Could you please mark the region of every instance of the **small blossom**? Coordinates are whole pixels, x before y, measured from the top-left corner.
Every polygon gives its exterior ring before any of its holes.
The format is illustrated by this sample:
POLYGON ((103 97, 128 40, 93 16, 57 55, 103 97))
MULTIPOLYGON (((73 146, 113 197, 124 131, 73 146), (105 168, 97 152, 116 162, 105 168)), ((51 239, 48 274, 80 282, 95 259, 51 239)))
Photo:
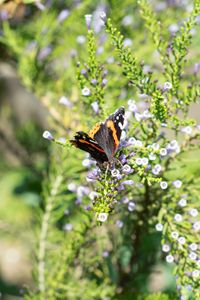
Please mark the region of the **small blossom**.
POLYGON ((165 181, 161 181, 160 184, 161 189, 167 189, 168 185, 169 184, 165 181))
POLYGON ((133 17, 130 15, 125 16, 122 20, 122 25, 127 26, 131 25, 133 22, 133 17))
POLYGON ((97 219, 101 222, 105 222, 107 220, 108 216, 108 214, 106 213, 99 213, 98 218, 97 219))
POLYGON ((172 238, 176 240, 177 238, 178 240, 179 233, 177 231, 173 231, 171 234, 172 238))
POLYGON ((159 150, 160 146, 158 143, 153 143, 152 145, 152 149, 155 151, 159 150))
POLYGON ((91 29, 92 17, 92 15, 90 14, 86 14, 85 17, 86 25, 89 31, 91 29))
POLYGON ((140 122, 142 119, 142 114, 141 114, 137 112, 135 112, 135 117, 138 122, 140 122))
POLYGON ((77 36, 77 40, 76 38, 78 44, 84 44, 86 40, 85 36, 81 35, 77 36))
POLYGON ((198 249, 198 245, 195 243, 191 243, 189 246, 189 247, 192 251, 196 251, 198 249))
POLYGON ((98 114, 99 110, 99 105, 97 101, 96 101, 92 103, 91 104, 91 105, 95 113, 98 114))
POLYGON ((59 14, 57 18, 57 21, 60 23, 64 21, 69 15, 69 10, 65 9, 63 10, 59 13, 59 14))
POLYGON ((164 90, 166 91, 172 89, 172 84, 169 82, 165 82, 164 85, 164 90))
POLYGON ((108 82, 109 81, 105 78, 103 78, 102 83, 102 87, 106 86, 106 85, 108 82))
POLYGON ((52 47, 51 46, 47 46, 43 48, 39 51, 38 58, 38 59, 42 61, 43 60, 48 56, 49 56, 49 55, 52 51, 52 47))
POLYGON ((103 250, 102 256, 104 257, 108 257, 109 256, 109 252, 105 250, 104 252, 103 250))
POLYGON ((78 186, 77 191, 76 190, 78 198, 82 198, 83 196, 88 194, 89 190, 89 188, 84 186, 78 186))
POLYGON ((136 139, 134 137, 130 137, 132 138, 129 138, 128 143, 128 145, 134 145, 135 147, 136 143, 136 139))
POLYGON ((93 191, 89 193, 89 197, 92 201, 100 195, 96 192, 94 191, 93 191))
POLYGON ((142 165, 142 158, 139 157, 135 159, 137 160, 135 161, 137 165, 142 165))
POLYGON ((155 227, 157 231, 162 231, 163 229, 163 225, 160 223, 158 223, 158 225, 157 223, 155 227))
POLYGON ((129 38, 125 38, 124 41, 124 47, 128 47, 132 46, 133 43, 131 39, 129 38))
POLYGON ((133 172, 133 169, 127 164, 125 164, 122 168, 122 173, 127 174, 129 174, 133 172))
POLYGON ((162 247, 163 252, 169 252, 170 250, 170 246, 168 244, 164 244, 162 247))
POLYGON ((193 217, 196 217, 198 214, 198 210, 194 208, 189 210, 189 214, 193 217))
POLYGON ((198 221, 193 224, 193 229, 196 231, 200 231, 200 221, 198 221))
POLYGON ((166 261, 169 263, 173 263, 174 261, 174 257, 171 255, 167 255, 166 257, 166 261))
POLYGON ((196 260, 197 258, 197 254, 194 252, 190 252, 189 257, 191 260, 196 260))
POLYGON ((131 200, 128 204, 128 210, 132 212, 133 210, 134 212, 135 207, 135 203, 132 201, 131 200))
POLYGON ((136 147, 141 148, 143 144, 142 141, 138 140, 136 140, 136 145, 135 143, 136 147))
POLYGON ((191 126, 187 126, 183 128, 182 129, 181 131, 186 134, 191 135, 192 133, 192 127, 191 126))
POLYGON ((177 222, 181 222, 182 220, 183 219, 181 214, 177 214, 174 216, 174 220, 177 222))
POLYGON ((161 170, 161 166, 158 164, 156 164, 152 170, 152 172, 154 175, 158 175, 159 174, 161 170))
POLYGON ((195 278, 199 277, 200 275, 200 271, 199 270, 196 270, 192 271, 192 277, 195 278))
POLYGON ((173 185, 177 188, 181 188, 182 184, 182 181, 178 180, 177 180, 173 182, 173 185))
POLYGON ((59 104, 61 104, 67 107, 71 108, 72 106, 72 104, 67 97, 63 96, 59 99, 59 104))
POLYGON ((75 183, 71 182, 72 183, 69 183, 67 187, 69 191, 74 192, 77 190, 77 185, 75 183))
POLYGON ((149 160, 153 160, 151 161, 156 160, 156 155, 154 153, 150 153, 149 156, 149 160))
POLYGON ((69 223, 68 223, 64 225, 63 228, 65 231, 71 231, 73 229, 73 225, 69 223))
POLYGON ((180 207, 184 207, 188 204, 187 203, 186 199, 182 198, 178 203, 178 204, 180 207))
POLYGON ((160 155, 162 156, 166 156, 167 154, 167 149, 163 148, 161 148, 160 151, 160 155))
POLYGON ((119 220, 116 221, 116 226, 120 228, 122 228, 124 224, 123 221, 119 220))
POLYGON ((82 95, 85 96, 90 96, 91 94, 91 92, 89 88, 85 87, 84 87, 81 92, 82 92, 82 95))
POLYGON ((43 138, 50 140, 54 140, 53 136, 52 135, 49 131, 44 131, 42 137, 43 135, 43 138))
POLYGON ((172 34, 176 33, 179 29, 178 25, 176 24, 171 24, 168 28, 170 33, 172 34))
POLYGON ((143 157, 142 160, 142 165, 144 166, 148 165, 148 159, 145 157, 143 157))
POLYGON ((82 165, 85 167, 90 167, 92 165, 92 161, 89 159, 87 158, 82 161, 82 165))
POLYGON ((101 18, 103 22, 106 22, 107 18, 106 14, 103 10, 100 14, 100 18, 101 18))
POLYGON ((178 241, 181 245, 185 244, 186 240, 185 237, 180 237, 179 236, 178 241))
POLYGON ((114 168, 111 172, 111 175, 114 177, 118 177, 120 174, 119 170, 115 169, 114 168))

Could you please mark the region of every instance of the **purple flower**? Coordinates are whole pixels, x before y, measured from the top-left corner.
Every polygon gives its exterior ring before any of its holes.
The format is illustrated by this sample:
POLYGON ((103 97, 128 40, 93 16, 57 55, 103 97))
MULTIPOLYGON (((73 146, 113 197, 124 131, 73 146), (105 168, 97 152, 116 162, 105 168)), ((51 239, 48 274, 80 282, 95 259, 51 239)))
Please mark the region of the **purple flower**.
POLYGON ((92 15, 90 14, 86 14, 85 17, 86 25, 89 31, 91 29, 92 17, 92 15))
POLYGON ((128 204, 128 210, 132 212, 133 210, 134 212, 135 207, 135 203, 132 201, 131 200, 128 204))
POLYGON ((133 185, 134 183, 134 181, 132 180, 126 180, 121 183, 124 185, 133 185))
POLYGON ((49 131, 44 131, 42 137, 43 135, 43 138, 50 140, 54 140, 53 136, 52 135, 49 131))
POLYGON ((122 228, 124 224, 123 221, 119 220, 116 221, 116 226, 120 228, 122 228))
POLYGON ((59 14, 57 18, 58 23, 60 23, 64 21, 69 15, 69 10, 65 9, 63 10, 59 13, 59 14))
POLYGON ((98 114, 99 112, 99 105, 97 101, 96 101, 92 103, 91 104, 91 105, 95 113, 98 114))
POLYGON ((61 104, 69 108, 71 108, 73 105, 69 100, 67 97, 63 96, 59 99, 59 104, 61 104))
POLYGON ((52 51, 52 47, 51 46, 47 46, 43 48, 39 51, 38 58, 38 59, 42 61, 43 60, 48 56, 49 56, 49 55, 52 51))
POLYGON ((134 171, 133 170, 128 164, 125 164, 122 168, 122 173, 126 174, 130 174, 134 171))

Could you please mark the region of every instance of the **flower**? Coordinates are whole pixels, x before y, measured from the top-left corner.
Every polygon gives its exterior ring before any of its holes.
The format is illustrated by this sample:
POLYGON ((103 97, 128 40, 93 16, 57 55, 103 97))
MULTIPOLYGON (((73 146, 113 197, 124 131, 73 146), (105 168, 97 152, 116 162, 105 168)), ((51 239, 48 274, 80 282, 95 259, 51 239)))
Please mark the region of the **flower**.
POLYGON ((179 200, 178 204, 180 207, 184 207, 188 204, 187 203, 186 199, 182 198, 184 199, 179 200))
POLYGON ((74 192, 77 190, 77 187, 75 183, 71 182, 72 183, 69 183, 67 187, 69 191, 74 192))
POLYGON ((51 46, 47 46, 43 48, 39 51, 38 58, 38 59, 42 61, 43 60, 52 52, 52 47, 51 46))
POLYGON ((64 230, 67 231, 71 231, 73 229, 73 225, 70 223, 66 223, 63 227, 64 230))
POLYGON ((194 251, 196 251, 198 249, 198 245, 195 243, 191 243, 189 246, 190 249, 194 251))
POLYGON ((122 182, 122 185, 133 185, 134 183, 134 181, 132 180, 126 180, 122 182))
POLYGON ((148 159, 145 157, 143 157, 142 160, 142 165, 144 166, 148 165, 148 159))
POLYGON ((92 164, 92 160, 91 160, 88 158, 87 158, 82 161, 82 165, 85 167, 90 167, 92 164))
POLYGON ((178 241, 181 245, 185 244, 186 240, 185 237, 180 237, 179 236, 178 241))
POLYGON ((114 169, 111 171, 111 175, 114 177, 116 177, 120 176, 120 173, 118 169, 114 169))
POLYGON ((174 216, 174 220, 177 222, 181 222, 182 220, 182 215, 181 214, 177 214, 174 216))
POLYGON ((91 92, 89 88, 85 87, 84 87, 81 92, 82 92, 82 95, 85 96, 90 96, 91 94, 91 92))
POLYGON ((157 231, 162 231, 163 229, 163 225, 160 223, 158 223, 158 225, 157 223, 155 227, 157 231))
POLYGON ((135 207, 135 203, 132 201, 131 200, 128 204, 128 210, 130 211, 134 211, 135 207))
POLYGON ((192 277, 196 278, 200 276, 200 271, 198 270, 193 270, 192 273, 192 277))
POLYGON ((62 10, 59 14, 57 18, 58 23, 60 23, 64 21, 69 15, 69 10, 67 9, 63 9, 65 10, 62 10))
POLYGON ((172 89, 172 83, 168 82, 165 82, 164 85, 164 90, 166 91, 172 89))
POLYGON ((193 208, 189 210, 189 214, 193 217, 196 217, 198 214, 198 210, 194 208, 193 208))
POLYGON ((196 260, 197 256, 198 255, 194 252, 190 252, 189 257, 191 260, 196 260))
POLYGON ((100 18, 101 18, 103 22, 106 22, 107 18, 106 14, 103 10, 100 14, 100 18))
POLYGON ((163 148, 161 148, 160 151, 160 155, 162 156, 166 156, 167 154, 167 149, 163 148))
POLYGON ((92 201, 100 195, 96 192, 94 191, 93 191, 89 193, 89 197, 92 201))
POLYGON ((67 107, 71 108, 73 105, 72 104, 67 97, 63 96, 59 99, 59 104, 61 104, 67 107))
POLYGON ((76 38, 78 44, 84 44, 86 40, 85 36, 81 35, 77 36, 77 40, 76 38))
POLYGON ((124 47, 128 47, 132 46, 132 42, 133 43, 131 39, 127 38, 125 38, 124 41, 124 47))
POLYGON ((101 222, 105 222, 107 220, 108 216, 108 215, 109 214, 105 213, 101 212, 103 213, 99 213, 97 219, 101 222))
POLYGON ((137 165, 142 165, 142 158, 139 157, 135 159, 137 160, 135 161, 137 165))
POLYGON ((172 238, 176 240, 177 238, 178 240, 179 233, 177 231, 173 231, 171 234, 172 238))
POLYGON ((151 161, 156 160, 156 155, 154 153, 150 153, 149 156, 149 160, 153 160, 151 161))
POLYGON ((131 25, 133 22, 133 17, 130 15, 126 15, 122 20, 122 25, 127 26, 131 25))
POLYGON ((178 180, 177 180, 173 182, 173 185, 177 188, 181 188, 182 184, 182 181, 178 180))
POLYGON ((161 165, 157 164, 156 164, 152 170, 152 172, 154 175, 158 175, 160 173, 161 169, 161 165))
POLYGON ((133 169, 127 164, 125 164, 122 168, 122 173, 127 174, 129 174, 133 172, 133 169))
POLYGON ((168 185, 169 184, 165 181, 161 181, 160 184, 161 189, 167 189, 168 185))
POLYGON ((182 130, 182 132, 188 134, 189 136, 192 132, 192 127, 191 126, 187 126, 183 128, 182 128, 181 132, 182 130))
POLYGON ((172 263, 174 261, 174 257, 172 255, 168 255, 166 256, 166 260, 168 263, 172 263))
POLYGON ((163 252, 169 252, 170 250, 170 246, 168 244, 164 244, 162 247, 163 252))
POLYGON ((96 102, 91 103, 91 105, 95 113, 98 114, 99 110, 99 106, 98 101, 94 101, 96 102))
POLYGON ((123 221, 119 220, 116 221, 116 226, 120 228, 122 228, 124 224, 123 221))
POLYGON ((54 140, 54 139, 52 135, 49 131, 45 130, 47 131, 44 131, 42 137, 43 135, 43 138, 50 140, 54 140))
POLYGON ((199 231, 200 229, 200 221, 198 221, 193 224, 193 228, 195 231, 199 231))
POLYGON ((86 14, 85 17, 86 25, 89 31, 91 29, 92 17, 92 15, 90 14, 86 14))

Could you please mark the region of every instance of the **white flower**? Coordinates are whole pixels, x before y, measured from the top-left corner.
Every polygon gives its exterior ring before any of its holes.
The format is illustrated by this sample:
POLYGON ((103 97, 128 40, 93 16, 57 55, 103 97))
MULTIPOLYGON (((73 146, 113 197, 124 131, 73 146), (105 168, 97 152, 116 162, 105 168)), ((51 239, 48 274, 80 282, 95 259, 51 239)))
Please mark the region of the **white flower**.
POLYGON ((143 144, 142 141, 138 140, 136 140, 136 146, 140 148, 140 146, 141 148, 143 144))
POLYGON ((189 210, 189 214, 193 217, 196 217, 198 214, 198 210, 194 208, 189 210))
POLYGON ((82 92, 83 97, 84 96, 88 96, 91 95, 91 92, 89 88, 85 87, 84 87, 81 92, 82 92))
POLYGON ((131 200, 128 204, 128 209, 129 211, 133 211, 135 208, 135 203, 132 201, 131 200))
POLYGON ((181 188, 182 184, 182 181, 178 180, 177 180, 173 182, 173 185, 177 188, 181 188))
POLYGON ((131 39, 127 38, 125 38, 124 41, 124 47, 128 47, 132 46, 132 42, 133 43, 131 39))
POLYGON ((122 25, 127 26, 131 25, 133 22, 133 17, 130 15, 126 15, 122 20, 122 25))
POLYGON ((142 165, 142 158, 138 157, 137 159, 136 157, 136 164, 138 165, 142 165))
POLYGON ((65 9, 61 11, 58 16, 57 19, 59 23, 63 22, 69 15, 69 10, 65 9))
POLYGON ((69 191, 74 192, 76 191, 77 187, 75 183, 71 182, 72 183, 69 183, 67 187, 69 191))
POLYGON ((172 84, 169 82, 165 82, 164 85, 164 90, 168 90, 172 89, 172 84))
POLYGON ((134 137, 130 137, 132 138, 129 138, 128 143, 130 145, 134 145, 135 147, 136 143, 136 139, 134 137))
POLYGON ((108 214, 106 213, 99 213, 97 219, 101 222, 105 222, 107 220, 108 216, 108 214))
POLYGON ((162 231, 163 229, 163 225, 160 223, 158 223, 158 225, 157 223, 155 227, 157 231, 162 231))
POLYGON ((154 175, 158 175, 160 173, 161 169, 161 165, 157 164, 156 164, 152 170, 152 172, 154 175))
POLYGON ((52 135, 49 131, 44 131, 42 137, 43 135, 43 138, 50 140, 54 140, 53 136, 52 135))
POLYGON ((77 40, 76 38, 78 44, 84 44, 86 40, 86 37, 82 35, 77 36, 77 40))
POLYGON ((67 107, 71 108, 72 106, 72 104, 67 97, 63 96, 59 99, 59 104, 61 104, 67 107))
POLYGON ((153 150, 155 151, 159 150, 160 146, 158 143, 153 143, 152 146, 153 150))
POLYGON ((97 101, 96 101, 92 103, 91 104, 91 105, 95 113, 98 113, 99 109, 99 105, 97 101))
POLYGON ((180 207, 184 207, 188 204, 187 203, 186 199, 182 198, 178 203, 178 204, 180 207))
POLYGON ((85 167, 90 167, 91 165, 91 160, 87 158, 82 161, 82 165, 85 167))
POLYGON ((162 156, 166 156, 167 154, 167 149, 163 148, 161 148, 160 151, 160 155, 162 156))
POLYGON ((99 195, 97 192, 93 191, 89 193, 89 198, 93 201, 96 197, 100 196, 99 195))
POLYGON ((154 153, 150 153, 149 156, 149 160, 153 160, 152 161, 156 159, 156 155, 154 153))
POLYGON ((194 270, 192 273, 192 277, 196 278, 200 276, 200 271, 198 270, 194 270))
POLYGON ((107 18, 106 14, 103 10, 99 15, 101 19, 105 22, 106 22, 107 18))
POLYGON ((177 222, 181 222, 182 220, 183 219, 181 214, 177 214, 174 216, 174 220, 177 222))
POLYGON ((192 127, 191 126, 187 126, 183 128, 182 128, 181 132, 182 130, 182 132, 188 134, 189 136, 192 132, 192 127))
POLYGON ((200 221, 198 221, 193 224, 193 228, 195 231, 199 231, 200 229, 200 221))
POLYGON ((170 250, 170 246, 168 244, 164 244, 162 247, 163 252, 169 252, 170 250))
POLYGON ((197 256, 198 255, 194 252, 190 252, 189 257, 191 260, 196 260, 197 256))
POLYGON ((142 165, 144 166, 148 165, 148 159, 145 157, 143 157, 142 160, 142 165))
POLYGON ((176 24, 171 24, 168 28, 170 32, 171 33, 175 33, 179 30, 179 26, 176 24))
POLYGON ((124 224, 123 221, 119 220, 116 221, 116 226, 120 228, 122 228, 124 224))
POLYGON ((196 251, 198 247, 199 246, 195 243, 191 243, 189 246, 190 249, 194 251, 196 251))
POLYGON ((69 223, 68 223, 64 225, 63 228, 63 229, 67 231, 71 231, 73 229, 73 225, 69 223))
POLYGON ((176 240, 177 238, 178 240, 179 233, 177 231, 173 231, 171 234, 172 238, 176 240))
POLYGON ((180 237, 179 236, 178 241, 181 245, 185 244, 186 240, 185 237, 180 237))
POLYGON ((166 256, 166 260, 168 263, 172 263, 174 261, 174 257, 172 255, 168 255, 166 256))
POLYGON ((140 122, 142 119, 142 114, 141 114, 137 112, 135 112, 135 117, 138 122, 140 122))
POLYGON ((169 184, 165 181, 161 181, 160 184, 161 189, 167 189, 168 185, 169 184))
POLYGON ((111 175, 114 177, 116 177, 120 175, 120 174, 119 170, 115 169, 114 169, 111 171, 111 175))

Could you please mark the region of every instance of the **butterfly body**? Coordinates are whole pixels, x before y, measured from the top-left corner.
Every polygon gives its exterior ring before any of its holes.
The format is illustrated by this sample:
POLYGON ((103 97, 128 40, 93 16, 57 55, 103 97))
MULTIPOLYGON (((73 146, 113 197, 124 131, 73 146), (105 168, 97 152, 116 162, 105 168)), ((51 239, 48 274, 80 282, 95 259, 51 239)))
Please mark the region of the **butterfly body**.
POLYGON ((105 162, 110 162, 113 158, 118 148, 120 140, 123 125, 124 121, 124 107, 120 107, 116 112, 109 116, 107 120, 104 123, 96 124, 92 130, 88 134, 81 131, 77 132, 74 138, 74 140, 70 140, 71 143, 78 148, 89 153, 90 153, 91 157, 95 159, 98 163, 102 164, 105 162))

